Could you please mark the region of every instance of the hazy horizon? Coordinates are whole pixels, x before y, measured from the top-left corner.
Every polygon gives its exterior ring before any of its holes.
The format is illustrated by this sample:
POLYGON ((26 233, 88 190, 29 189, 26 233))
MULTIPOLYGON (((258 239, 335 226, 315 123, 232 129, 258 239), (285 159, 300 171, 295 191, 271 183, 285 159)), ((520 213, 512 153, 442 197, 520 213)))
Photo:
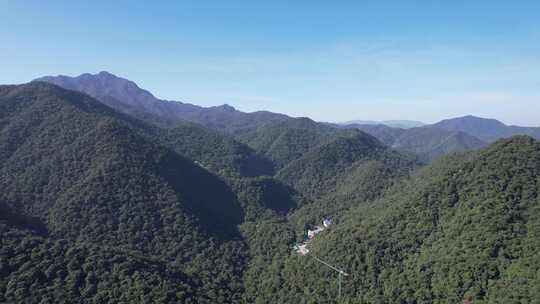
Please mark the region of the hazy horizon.
POLYGON ((159 98, 187 102, 203 106, 229 104, 242 111, 268 110, 294 116, 306 116, 318 121, 341 122, 352 120, 413 120, 431 123, 444 119, 468 115, 497 119, 508 125, 540 126, 540 23, 537 17, 540 3, 529 1, 518 4, 500 1, 436 3, 424 1, 395 4, 345 2, 341 3, 277 2, 256 5, 237 2, 205 4, 194 2, 164 2, 157 5, 121 1, 113 3, 98 1, 87 3, 26 1, 0 3, 0 21, 6 23, 0 29, 3 39, 0 49, 1 84, 22 83, 42 76, 59 74, 72 76, 104 70, 133 81, 159 98))

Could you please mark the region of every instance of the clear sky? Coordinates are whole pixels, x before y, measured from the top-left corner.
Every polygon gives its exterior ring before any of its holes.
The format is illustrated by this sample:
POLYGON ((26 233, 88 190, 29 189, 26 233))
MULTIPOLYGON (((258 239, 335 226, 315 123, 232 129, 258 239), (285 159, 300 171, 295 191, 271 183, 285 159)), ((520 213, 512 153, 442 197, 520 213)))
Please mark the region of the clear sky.
POLYGON ((243 111, 268 110, 326 121, 401 119, 412 119, 433 122, 446 118, 468 114, 499 119, 506 123, 540 126, 540 1, 481 1, 360 1, 99 1, 18 1, 0 0, 0 84, 22 83, 44 75, 78 75, 85 72, 95 73, 104 70, 132 80, 161 98, 184 101, 206 106, 228 103, 243 111))

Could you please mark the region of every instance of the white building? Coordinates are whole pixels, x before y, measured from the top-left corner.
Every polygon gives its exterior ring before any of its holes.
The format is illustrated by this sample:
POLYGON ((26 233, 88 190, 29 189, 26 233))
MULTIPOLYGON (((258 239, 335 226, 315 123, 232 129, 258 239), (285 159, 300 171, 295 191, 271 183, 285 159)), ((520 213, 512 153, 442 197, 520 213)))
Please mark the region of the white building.
POLYGON ((326 228, 328 228, 332 223, 331 219, 324 219, 323 222, 323 226, 326 228))
POLYGON ((311 239, 316 235, 324 230, 325 228, 321 226, 316 226, 314 230, 308 230, 308 238, 311 239))
POLYGON ((296 252, 301 255, 307 255, 305 254, 309 253, 309 249, 307 248, 307 244, 303 243, 305 244, 296 245, 295 248, 296 252))

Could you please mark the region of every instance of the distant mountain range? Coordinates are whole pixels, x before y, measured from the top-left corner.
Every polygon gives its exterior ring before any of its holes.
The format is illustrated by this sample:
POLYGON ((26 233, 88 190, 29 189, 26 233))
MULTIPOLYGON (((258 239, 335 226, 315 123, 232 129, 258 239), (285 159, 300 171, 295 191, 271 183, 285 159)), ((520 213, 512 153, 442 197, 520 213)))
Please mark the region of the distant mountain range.
POLYGON ((355 124, 345 126, 351 128, 356 128, 374 136, 387 145, 397 150, 415 155, 423 162, 429 162, 442 156, 454 152, 462 152, 477 149, 486 146, 486 143, 475 137, 460 131, 450 131, 443 129, 430 126, 426 126, 407 129, 394 128, 384 125, 361 125, 355 124))
POLYGON ((42 81, 52 83, 67 89, 83 92, 120 111, 150 122, 169 127, 174 125, 179 121, 187 121, 197 123, 207 127, 226 132, 234 132, 257 126, 262 123, 276 121, 283 121, 289 116, 263 111, 248 113, 241 112, 226 104, 213 107, 202 107, 177 101, 160 100, 149 92, 140 88, 132 81, 119 77, 107 72, 101 72, 97 74, 83 74, 77 77, 61 76, 47 76, 39 78, 33 81, 42 81))
POLYGON ((341 123, 339 124, 344 125, 358 124, 367 125, 383 125, 396 128, 402 128, 404 129, 416 127, 420 127, 426 125, 425 123, 419 121, 409 120, 389 120, 381 121, 361 120, 351 120, 353 121, 349 121, 341 123))
POLYGON ((467 133, 476 137, 486 142, 490 143, 498 139, 510 137, 516 135, 528 135, 536 138, 540 138, 540 127, 531 127, 509 126, 495 119, 489 119, 472 116, 466 116, 462 117, 444 120, 443 120, 431 126, 451 131, 459 131, 467 133))
POLYGON ((540 127, 530 127, 508 126, 497 120, 483 118, 472 116, 465 116, 452 119, 444 120, 434 124, 410 128, 395 128, 382 124, 347 124, 345 127, 357 128, 376 137, 384 143, 398 150, 415 154, 423 161, 428 162, 452 152, 462 152, 481 148, 494 141, 503 138, 507 138, 516 135, 527 135, 535 138, 540 139, 540 127))
MULTIPOLYGON (((340 128, 356 128, 372 135, 385 144, 397 150, 415 155, 422 161, 428 162, 452 152, 460 152, 478 149, 498 139, 518 135, 528 135, 540 139, 540 128, 507 126, 497 120, 468 116, 446 120, 430 125, 418 121, 406 120, 371 121, 352 121, 340 124, 329 124, 317 123, 305 118, 294 118, 281 114, 264 111, 249 113, 239 111, 228 105, 209 107, 202 107, 187 103, 175 101, 160 100, 149 92, 140 88, 133 82, 106 72, 95 74, 83 74, 77 77, 61 76, 47 76, 33 80, 52 83, 67 89, 83 92, 120 111, 149 123, 168 128, 190 122, 231 135, 262 153, 272 153, 271 157, 278 167, 295 158, 291 155, 301 153, 306 149, 300 147, 299 142, 311 147, 328 134, 328 125, 340 128), (280 145, 276 143, 262 142, 271 138, 269 132, 277 136, 280 129, 286 131, 276 138, 282 141, 288 138, 306 138, 298 142, 280 145), (287 156, 277 149, 301 149, 287 156), (290 128, 286 126, 304 124, 303 128, 290 128), (294 135, 285 135, 292 132, 298 133, 294 135), (315 138, 321 136, 320 140, 315 138)), ((330 133, 335 132, 330 127, 330 133)))

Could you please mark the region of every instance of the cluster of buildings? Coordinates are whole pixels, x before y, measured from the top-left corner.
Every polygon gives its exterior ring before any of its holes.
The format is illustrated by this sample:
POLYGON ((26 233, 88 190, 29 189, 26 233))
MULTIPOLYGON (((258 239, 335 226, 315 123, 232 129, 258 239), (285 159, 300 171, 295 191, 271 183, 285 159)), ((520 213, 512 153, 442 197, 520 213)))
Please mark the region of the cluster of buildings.
POLYGON ((295 245, 294 248, 297 253, 301 255, 305 255, 309 253, 309 249, 307 247, 309 243, 315 236, 323 231, 331 225, 332 223, 331 219, 329 219, 325 218, 322 222, 322 226, 315 226, 314 230, 308 229, 307 232, 307 239, 306 239, 301 243, 295 245))

